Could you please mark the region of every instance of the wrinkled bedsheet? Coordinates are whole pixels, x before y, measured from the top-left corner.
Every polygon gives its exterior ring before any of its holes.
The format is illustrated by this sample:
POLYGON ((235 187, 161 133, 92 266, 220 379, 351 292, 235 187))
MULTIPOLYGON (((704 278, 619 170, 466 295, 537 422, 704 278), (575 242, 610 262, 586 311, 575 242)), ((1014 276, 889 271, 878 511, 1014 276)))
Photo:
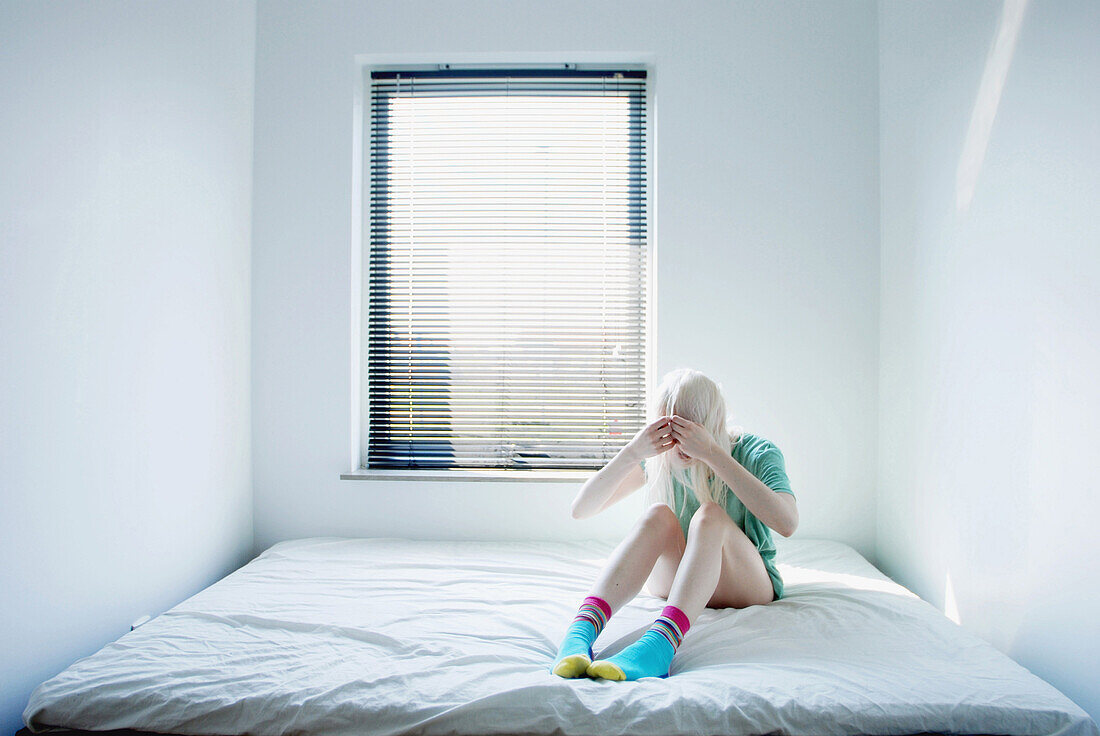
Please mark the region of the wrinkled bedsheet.
MULTIPOLYGON (((627 682, 558 678, 549 671, 559 640, 615 545, 611 542, 492 542, 314 538, 278 543, 230 575, 39 685, 30 698, 23 720, 35 732, 49 725, 93 730, 132 729, 182 734, 545 734, 579 735, 830 734, 903 734, 922 733, 1100 735, 1095 722, 1067 697, 879 572, 851 547, 834 541, 778 538, 777 564, 786 586, 785 598, 767 605, 705 611, 694 621, 673 661, 672 676, 627 682)), ((644 591, 611 618, 594 647, 597 656, 614 654, 642 634, 666 603, 644 591)))

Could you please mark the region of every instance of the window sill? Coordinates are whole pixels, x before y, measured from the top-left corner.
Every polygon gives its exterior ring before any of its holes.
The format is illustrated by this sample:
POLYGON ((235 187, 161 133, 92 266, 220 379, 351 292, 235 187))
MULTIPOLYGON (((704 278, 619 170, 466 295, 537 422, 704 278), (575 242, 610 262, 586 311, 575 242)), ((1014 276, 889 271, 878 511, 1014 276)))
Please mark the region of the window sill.
POLYGON ((341 480, 368 481, 382 480, 423 481, 445 481, 546 482, 569 483, 588 480, 596 471, 569 470, 557 469, 529 470, 488 469, 480 470, 457 469, 437 470, 412 470, 378 469, 372 470, 360 467, 357 471, 340 474, 341 480))

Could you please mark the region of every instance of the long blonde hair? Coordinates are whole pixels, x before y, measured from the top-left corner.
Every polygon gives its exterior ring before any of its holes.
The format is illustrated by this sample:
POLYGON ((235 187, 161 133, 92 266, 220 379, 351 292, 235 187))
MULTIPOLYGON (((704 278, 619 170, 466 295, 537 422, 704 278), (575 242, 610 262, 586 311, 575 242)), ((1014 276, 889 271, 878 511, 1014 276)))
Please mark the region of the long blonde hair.
MULTIPOLYGON (((688 368, 677 368, 666 374, 659 383, 650 402, 647 423, 663 416, 676 414, 701 425, 712 435, 722 450, 728 454, 743 435, 743 428, 730 423, 720 385, 699 371, 688 368)), ((664 503, 680 516, 683 510, 674 508, 673 478, 692 491, 700 505, 707 501, 713 501, 724 508, 730 488, 705 462, 698 460, 689 461, 688 467, 681 469, 672 467, 668 456, 677 450, 673 447, 657 455, 644 459, 644 466, 647 483, 645 494, 647 506, 657 502, 664 503)))

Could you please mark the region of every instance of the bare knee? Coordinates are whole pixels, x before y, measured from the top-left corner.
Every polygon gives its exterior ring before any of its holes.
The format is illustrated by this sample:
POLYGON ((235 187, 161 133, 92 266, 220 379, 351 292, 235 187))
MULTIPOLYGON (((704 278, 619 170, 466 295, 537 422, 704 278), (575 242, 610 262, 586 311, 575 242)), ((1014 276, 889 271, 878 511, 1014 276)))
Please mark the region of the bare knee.
POLYGON ((701 532, 705 534, 712 534, 720 531, 732 522, 725 509, 716 503, 708 501, 700 505, 699 509, 695 512, 690 521, 689 529, 693 535, 701 532))
POLYGON ((659 502, 651 505, 643 514, 642 523, 663 537, 672 536, 679 528, 679 519, 667 504, 659 502))

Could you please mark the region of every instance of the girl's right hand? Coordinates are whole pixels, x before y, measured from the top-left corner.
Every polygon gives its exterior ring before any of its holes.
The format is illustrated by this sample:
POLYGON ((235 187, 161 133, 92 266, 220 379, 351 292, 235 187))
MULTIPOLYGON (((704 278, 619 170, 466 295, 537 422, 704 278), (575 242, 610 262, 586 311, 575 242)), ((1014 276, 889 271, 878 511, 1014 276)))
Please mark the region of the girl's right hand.
POLYGON ((639 461, 667 451, 676 445, 672 436, 670 418, 666 416, 661 416, 637 432, 625 449, 635 455, 635 459, 639 461))

